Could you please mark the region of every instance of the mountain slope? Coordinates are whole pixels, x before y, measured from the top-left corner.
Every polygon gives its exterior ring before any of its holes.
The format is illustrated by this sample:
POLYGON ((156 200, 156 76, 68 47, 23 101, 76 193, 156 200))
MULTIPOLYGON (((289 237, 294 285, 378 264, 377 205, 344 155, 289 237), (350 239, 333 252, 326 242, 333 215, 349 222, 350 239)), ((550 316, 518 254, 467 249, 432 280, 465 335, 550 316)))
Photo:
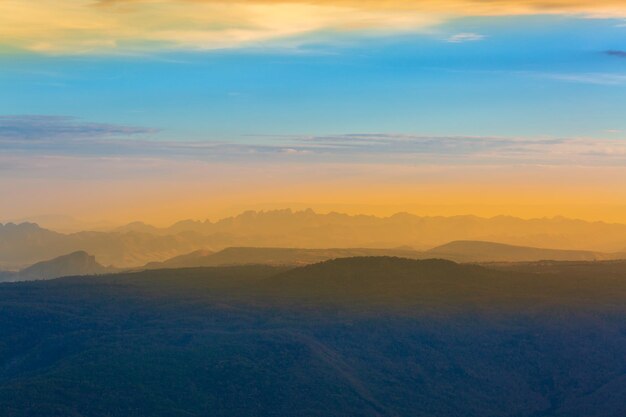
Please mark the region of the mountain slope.
POLYGON ((310 249, 298 248, 277 248, 255 247, 230 247, 214 253, 205 250, 197 251, 162 262, 146 264, 145 269, 151 269, 193 267, 224 266, 235 265, 270 265, 279 266, 290 265, 294 266, 311 264, 337 258, 342 258, 364 256, 392 256, 412 258, 418 258, 421 253, 407 249, 385 249, 351 248, 310 249))
POLYGON ((106 267, 98 263, 94 257, 83 251, 79 251, 73 253, 61 256, 50 260, 39 262, 18 272, 10 273, 5 273, 4 279, 0 274, 0 281, 15 281, 46 280, 65 276, 80 275, 90 275, 110 273, 117 270, 111 267, 106 267))
POLYGON ((212 266, 207 264, 210 257, 214 252, 206 249, 200 249, 187 254, 180 255, 161 262, 150 262, 140 269, 163 269, 186 268, 206 266, 212 266))
POLYGON ((7 269, 18 269, 37 262, 77 251, 85 251, 92 254, 105 264, 120 267, 141 266, 148 262, 164 260, 206 246, 206 242, 210 240, 196 233, 188 232, 172 235, 156 235, 148 233, 135 231, 121 232, 83 232, 67 234, 59 233, 48 230, 31 223, 10 224, 0 225, 0 267, 7 269))
POLYGON ((378 256, 387 256, 414 259, 438 258, 459 262, 483 263, 494 262, 527 262, 547 260, 585 261, 611 259, 619 255, 587 251, 563 250, 523 247, 490 242, 472 241, 456 241, 422 252, 406 249, 342 248, 314 249, 308 248, 233 247, 216 252, 201 250, 160 262, 149 263, 142 269, 152 269, 260 264, 265 265, 307 265, 339 258, 378 256))
POLYGON ((592 262, 584 274, 557 273, 551 275, 490 268, 438 259, 417 260, 389 257, 359 257, 332 260, 289 270, 261 281, 254 287, 254 291, 262 297, 268 297, 279 302, 286 301, 298 303, 305 301, 309 304, 318 302, 342 305, 355 302, 362 306, 415 307, 441 308, 469 306, 479 309, 487 308, 508 309, 512 307, 533 309, 543 305, 603 305, 609 309, 626 301, 626 263, 615 264, 612 268, 604 263, 592 262), (601 273, 603 277, 601 283, 588 278, 601 273))
POLYGON ((611 258, 611 255, 589 251, 549 249, 511 245, 484 241, 455 241, 436 247, 425 252, 426 256, 453 260, 459 262, 524 262, 546 260, 551 260, 560 261, 564 260, 571 261, 583 261, 602 260, 611 258))
POLYGON ((357 257, 353 258, 336 259, 290 270, 264 281, 258 290, 262 293, 272 295, 279 298, 302 299, 343 302, 348 300, 396 302, 410 301, 415 302, 420 299, 438 297, 442 295, 449 295, 450 291, 463 290, 469 280, 474 287, 479 280, 503 274, 476 266, 468 265, 460 265, 450 261, 437 259, 417 260, 389 257, 357 257))

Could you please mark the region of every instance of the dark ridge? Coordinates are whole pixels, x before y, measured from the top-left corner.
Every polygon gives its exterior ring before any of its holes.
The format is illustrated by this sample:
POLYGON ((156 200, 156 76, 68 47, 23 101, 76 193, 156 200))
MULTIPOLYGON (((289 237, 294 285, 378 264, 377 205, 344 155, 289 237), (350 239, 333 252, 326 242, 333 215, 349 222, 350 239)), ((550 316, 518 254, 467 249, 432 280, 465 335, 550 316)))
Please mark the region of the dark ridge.
POLYGON ((593 261, 585 272, 573 277, 568 272, 532 273, 504 271, 434 259, 415 260, 387 257, 365 257, 333 260, 289 270, 267 266, 214 267, 159 270, 26 282, 0 285, 0 415, 10 417, 185 417, 189 416, 244 417, 338 417, 349 416, 376 417, 612 417, 625 415, 626 375, 626 336, 623 317, 626 312, 626 265, 606 275, 593 261), (397 309, 403 303, 414 307, 397 309))
POLYGON ((471 264, 460 264, 440 259, 415 260, 390 257, 359 257, 332 260, 289 270, 260 282, 257 289, 258 293, 276 300, 303 300, 314 303, 325 302, 340 304, 355 302, 375 305, 398 306, 412 306, 495 307, 531 308, 549 305, 571 305, 586 306, 595 305, 618 306, 626 300, 626 267, 621 268, 620 273, 594 279, 593 269, 584 275, 572 276, 565 273, 547 275, 514 270, 504 271, 471 264))

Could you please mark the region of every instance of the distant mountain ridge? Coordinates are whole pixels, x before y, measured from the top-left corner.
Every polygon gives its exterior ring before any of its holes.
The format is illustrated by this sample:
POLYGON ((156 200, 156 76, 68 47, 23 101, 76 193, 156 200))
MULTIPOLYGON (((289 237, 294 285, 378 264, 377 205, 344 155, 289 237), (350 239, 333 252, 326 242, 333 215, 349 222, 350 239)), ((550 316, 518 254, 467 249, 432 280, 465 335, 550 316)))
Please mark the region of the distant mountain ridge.
MULTIPOLYGON (((574 250, 590 250, 602 252, 615 252, 626 251, 626 225, 622 224, 586 221, 561 217, 528 219, 505 216, 483 218, 471 215, 446 217, 438 216, 419 216, 401 212, 386 218, 368 215, 351 215, 333 212, 325 214, 317 213, 310 209, 299 211, 286 210, 250 211, 213 222, 209 221, 183 220, 168 227, 151 229, 156 233, 165 234, 191 232, 207 235, 219 236, 225 241, 235 242, 224 246, 308 247, 313 248, 343 247, 391 248, 403 245, 424 249, 459 240, 491 241, 521 246, 574 250)), ((139 229, 146 230, 152 226, 134 222, 120 230, 139 229)))
MULTIPOLYGON (((215 252, 205 249, 198 250, 159 262, 151 262, 141 267, 130 268, 144 270, 228 266, 262 265, 271 266, 303 266, 336 259, 359 257, 391 257, 409 259, 440 259, 463 263, 515 263, 549 261, 596 261, 620 259, 626 256, 586 251, 560 250, 515 246, 491 242, 473 241, 456 241, 425 251, 416 251, 409 248, 382 249, 370 248, 330 248, 326 249, 243 247, 231 247, 215 252)), ((47 279, 71 275, 88 275, 122 271, 123 269, 112 267, 106 267, 96 262, 94 257, 82 250, 66 255, 36 263, 17 272, 0 271, 0 282, 39 279, 47 279)))
POLYGON ((307 248, 230 247, 217 252, 197 251, 161 262, 148 263, 142 269, 152 269, 262 264, 277 266, 288 265, 292 266, 307 265, 334 259, 355 257, 384 256, 412 259, 431 259, 436 258, 465 263, 514 262, 528 262, 548 260, 557 261, 590 261, 626 258, 626 255, 601 253, 588 251, 561 250, 526 247, 479 241, 456 241, 425 251, 417 251, 408 249, 340 248, 317 249, 307 248))
POLYGON ((453 260, 459 262, 522 262, 548 260, 559 261, 588 261, 613 259, 620 255, 588 251, 550 249, 520 246, 511 245, 499 243, 479 241, 455 241, 434 248, 424 252, 424 254, 434 257, 453 260))
POLYGON ((33 223, 24 223, 18 224, 8 223, 4 225, 0 224, 0 267, 4 269, 19 269, 34 263, 78 251, 85 251, 95 256, 105 264, 121 267, 138 266, 154 260, 164 260, 205 246, 205 238, 195 233, 187 233, 176 235, 160 235, 138 232, 95 232, 89 231, 66 234, 56 232, 40 227, 33 223))
MULTIPOLYGON (((368 248, 391 249, 405 246, 424 250, 453 241, 485 241, 518 246, 606 253, 625 251, 626 247, 626 225, 557 218, 527 220, 505 216, 482 218, 474 216, 424 217, 403 213, 384 218, 364 215, 349 215, 337 213, 319 214, 309 210, 299 211, 278 210, 263 212, 248 212, 214 222, 185 220, 166 228, 160 228, 138 222, 107 232, 84 232, 65 234, 41 228, 32 223, 0 225, 0 269, 14 269, 82 249, 96 256, 102 263, 119 267, 139 267, 151 262, 159 262, 199 250, 219 251, 229 247, 308 248, 315 249, 338 248, 368 248)), ((576 254, 577 259, 585 259, 591 255, 576 254)))
POLYGON ((174 257, 161 262, 151 262, 145 265, 142 269, 146 269, 183 268, 208 266, 206 259, 215 253, 209 250, 201 249, 202 250, 197 250, 190 253, 174 257))
POLYGON ((40 280, 44 280, 73 275, 92 275, 110 273, 119 271, 116 268, 106 267, 100 264, 96 261, 95 257, 83 251, 79 251, 44 261, 39 262, 17 272, 6 272, 0 273, 0 282, 40 280))
POLYGON ((146 264, 145 269, 179 268, 184 267, 198 267, 244 265, 254 265, 259 264, 275 266, 292 265, 290 266, 306 265, 331 259, 361 256, 392 256, 408 258, 416 258, 420 256, 419 252, 403 249, 340 248, 318 249, 294 248, 230 247, 217 252, 197 251, 183 256, 179 256, 163 262, 146 264))

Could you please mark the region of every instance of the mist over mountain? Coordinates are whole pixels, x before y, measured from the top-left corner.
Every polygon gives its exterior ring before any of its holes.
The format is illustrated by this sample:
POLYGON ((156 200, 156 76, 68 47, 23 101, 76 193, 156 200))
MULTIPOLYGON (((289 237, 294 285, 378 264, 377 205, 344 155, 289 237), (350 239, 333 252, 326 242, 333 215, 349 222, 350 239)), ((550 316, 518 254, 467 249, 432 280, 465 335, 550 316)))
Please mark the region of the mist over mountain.
POLYGON ((170 269, 0 285, 0 327, 7 343, 0 344, 0 403, 6 416, 48 417, 52 415, 75 415, 84 417, 169 416, 296 416, 503 417, 617 417, 626 413, 626 339, 623 322, 626 306, 626 263, 606 269, 606 262, 586 262, 580 273, 500 270, 439 260, 414 260, 385 257, 362 257, 339 259, 296 268, 249 266, 170 269))
MULTIPOLYGON (((574 261, 614 259, 619 254, 610 254, 582 251, 557 250, 514 246, 489 242, 457 241, 426 251, 421 252, 405 248, 387 249, 365 248, 339 248, 317 249, 293 248, 231 247, 215 252, 205 249, 198 250, 159 262, 150 262, 140 267, 131 267, 131 269, 169 269, 217 266, 250 265, 290 266, 308 265, 328 260, 355 257, 387 256, 410 259, 424 259, 437 258, 461 262, 483 263, 504 262, 527 262, 547 260, 560 261, 574 261)), ((0 281, 15 281, 54 278, 71 275, 99 274, 123 270, 112 266, 106 267, 96 262, 95 258, 84 251, 76 252, 36 263, 17 272, 0 271, 0 281)))
POLYGON ((112 228, 115 225, 106 221, 85 221, 66 215, 57 215, 50 214, 46 215, 31 216, 23 218, 6 220, 5 223, 13 223, 17 224, 24 223, 35 223, 41 227, 63 233, 74 233, 87 230, 107 230, 112 228))
MULTIPOLYGON (((626 225, 597 222, 590 222, 559 217, 527 220, 508 216, 485 218, 473 216, 426 217, 403 213, 399 213, 389 217, 380 217, 365 215, 350 215, 338 213, 319 214, 312 210, 294 211, 287 209, 268 211, 250 211, 214 222, 185 220, 166 228, 156 229, 162 234, 193 232, 235 242, 226 246, 262 246, 324 248, 335 247, 367 247, 392 248, 404 245, 423 250, 457 240, 470 240, 489 241, 515 245, 561 249, 589 250, 607 252, 618 252, 626 249, 626 225)), ((141 225, 142 229, 146 231, 146 225, 141 225)))
MULTIPOLYGON (((555 218, 526 220, 510 217, 481 218, 472 216, 438 217, 421 217, 408 214, 399 214, 384 218, 362 215, 352 216, 338 213, 320 214, 307 210, 294 212, 289 209, 264 212, 250 212, 213 222, 182 221, 166 228, 159 228, 138 222, 107 232, 88 231, 66 234, 55 232, 30 223, 0 225, 0 267, 6 269, 19 269, 36 262, 80 250, 93 254, 104 264, 119 267, 138 267, 151 262, 159 262, 198 250, 218 251, 230 247, 306 248, 313 249, 338 248, 342 249, 359 248, 391 249, 406 246, 422 251, 457 240, 487 241, 531 247, 600 252, 620 252, 626 248, 626 225, 555 218)), ((500 253, 492 260, 532 260, 534 255, 526 249, 527 257, 521 256, 523 250, 517 250, 505 255, 504 247, 493 247, 493 253, 500 253)), ((550 259, 589 259, 595 256, 603 259, 622 256, 585 253, 560 253, 555 251, 548 255, 550 259)), ((442 248, 450 260, 480 260, 454 248, 442 248)))
POLYGON ((60 233, 42 228, 32 223, 13 224, 0 225, 0 267, 7 269, 19 269, 40 261, 78 251, 85 251, 95 256, 102 264, 123 267, 142 265, 150 261, 166 259, 181 254, 190 252, 204 245, 205 238, 193 233, 183 233, 176 235, 158 235, 135 232, 97 232, 89 231, 67 234, 60 233))

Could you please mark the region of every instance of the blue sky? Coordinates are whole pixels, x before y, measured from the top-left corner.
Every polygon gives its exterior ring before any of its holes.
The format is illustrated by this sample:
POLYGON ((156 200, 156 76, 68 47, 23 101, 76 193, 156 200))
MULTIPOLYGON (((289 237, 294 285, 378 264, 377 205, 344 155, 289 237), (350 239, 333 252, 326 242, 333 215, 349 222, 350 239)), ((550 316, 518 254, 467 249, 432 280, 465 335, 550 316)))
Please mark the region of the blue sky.
MULTIPOLYGON (((66 37, 66 29, 41 35, 28 33, 12 43, 0 44, 0 192, 14 197, 5 203, 0 219, 46 214, 67 214, 119 221, 152 218, 159 222, 194 216, 201 218, 219 205, 219 214, 233 214, 233 207, 254 208, 259 201, 276 207, 393 205, 394 209, 422 204, 459 206, 459 212, 524 215, 529 205, 551 206, 546 215, 562 214, 597 219, 596 213, 613 213, 611 219, 626 220, 622 213, 626 200, 626 9, 614 16, 590 13, 521 13, 429 19, 419 14, 405 22, 404 12, 359 11, 368 23, 381 12, 384 23, 371 30, 345 29, 333 19, 354 24, 352 14, 331 8, 317 17, 320 25, 300 31, 289 16, 264 28, 253 42, 219 42, 220 31, 210 33, 210 41, 223 46, 206 48, 196 32, 152 33, 152 26, 128 32, 115 24, 111 33, 87 32, 93 38, 66 37), (158 35, 181 42, 174 47, 144 41, 158 35), (590 201, 613 209, 573 209, 590 201), (497 206, 499 211, 474 209, 486 204, 497 206), (109 42, 107 37, 120 34, 120 42, 109 42), (393 26, 415 24, 415 31, 393 26), (134 36, 144 42, 137 49, 134 36)), ((277 5, 265 17, 287 6, 277 5)), ((224 35, 237 38, 237 31, 224 35)))
POLYGON ((116 123, 159 129, 158 139, 262 141, 273 135, 314 135, 360 133, 403 133, 440 135, 557 136, 611 136, 607 131, 626 130, 626 58, 605 53, 625 49, 626 29, 619 20, 537 16, 470 19, 461 19, 439 29, 439 33, 364 38, 345 34, 319 36, 286 51, 272 46, 204 52, 152 52, 138 56, 92 55, 56 56, 16 53, 2 56, 0 114, 70 115, 91 122, 116 123), (457 33, 475 33, 483 39, 457 43, 446 40, 457 33))

